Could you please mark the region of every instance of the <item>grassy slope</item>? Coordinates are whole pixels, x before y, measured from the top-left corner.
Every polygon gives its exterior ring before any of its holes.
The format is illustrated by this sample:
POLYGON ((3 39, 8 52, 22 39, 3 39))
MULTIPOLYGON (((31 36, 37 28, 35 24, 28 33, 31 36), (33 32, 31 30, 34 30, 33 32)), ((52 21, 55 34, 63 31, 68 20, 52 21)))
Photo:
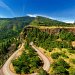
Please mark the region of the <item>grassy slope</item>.
POLYGON ((34 26, 74 26, 74 24, 68 23, 66 23, 59 21, 51 19, 45 17, 37 16, 30 24, 34 26))

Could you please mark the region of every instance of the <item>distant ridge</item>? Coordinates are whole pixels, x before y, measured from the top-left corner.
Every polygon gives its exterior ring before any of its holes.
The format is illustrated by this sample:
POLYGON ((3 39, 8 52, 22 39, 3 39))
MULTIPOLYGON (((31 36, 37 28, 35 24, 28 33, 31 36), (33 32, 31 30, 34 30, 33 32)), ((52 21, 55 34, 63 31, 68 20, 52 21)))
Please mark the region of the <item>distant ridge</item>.
POLYGON ((67 23, 55 20, 48 18, 40 16, 39 16, 35 17, 35 18, 31 23, 31 25, 44 26, 73 26, 73 24, 69 23, 67 23))
POLYGON ((62 21, 54 20, 46 17, 38 16, 34 17, 26 16, 24 16, 22 17, 7 18, 0 18, 0 28, 3 28, 5 26, 7 28, 11 28, 15 25, 20 27, 21 25, 22 28, 26 25, 41 26, 74 26, 75 22, 74 24, 70 23, 60 22, 62 21), (9 25, 10 25, 10 26, 9 27, 9 25))

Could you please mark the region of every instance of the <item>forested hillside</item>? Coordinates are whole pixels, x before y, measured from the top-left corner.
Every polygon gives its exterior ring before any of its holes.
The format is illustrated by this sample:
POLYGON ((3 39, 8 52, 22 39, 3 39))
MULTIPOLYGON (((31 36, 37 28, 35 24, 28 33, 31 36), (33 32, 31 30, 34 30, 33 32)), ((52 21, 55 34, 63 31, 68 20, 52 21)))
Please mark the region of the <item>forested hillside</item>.
POLYGON ((11 36, 15 37, 14 36, 19 34, 19 33, 24 27, 25 26, 29 24, 34 18, 28 17, 29 16, 25 17, 20 17, 12 18, 0 19, 0 40, 3 39, 1 40, 8 38, 9 37, 13 37, 11 36), (12 34, 13 34, 13 35, 12 36, 12 34))
POLYGON ((35 18, 31 17, 25 16, 27 17, 22 17, 8 18, 0 18, 0 68, 7 59, 17 48, 20 42, 20 40, 19 35, 23 28, 27 25, 29 25, 29 23, 35 18))

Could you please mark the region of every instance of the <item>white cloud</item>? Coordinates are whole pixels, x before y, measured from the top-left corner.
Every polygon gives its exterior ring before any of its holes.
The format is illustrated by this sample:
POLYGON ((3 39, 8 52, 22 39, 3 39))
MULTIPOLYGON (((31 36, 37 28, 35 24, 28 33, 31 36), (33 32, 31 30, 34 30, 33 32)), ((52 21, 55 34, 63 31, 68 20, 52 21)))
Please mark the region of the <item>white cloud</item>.
POLYGON ((69 23, 74 23, 74 21, 68 20, 64 20, 64 22, 69 23))
POLYGON ((34 17, 39 16, 36 14, 27 14, 27 16, 34 17))
POLYGON ((5 3, 1 0, 0 1, 0 7, 5 8, 7 10, 14 16, 14 13, 10 7, 5 3))

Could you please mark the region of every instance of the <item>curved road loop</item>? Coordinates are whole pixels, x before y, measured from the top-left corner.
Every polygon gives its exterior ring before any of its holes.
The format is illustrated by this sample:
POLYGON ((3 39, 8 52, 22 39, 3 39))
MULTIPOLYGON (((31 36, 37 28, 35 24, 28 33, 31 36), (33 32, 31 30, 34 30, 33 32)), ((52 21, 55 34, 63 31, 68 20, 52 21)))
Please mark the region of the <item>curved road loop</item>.
POLYGON ((33 44, 32 47, 34 50, 35 48, 35 52, 36 50, 38 54, 42 59, 44 63, 43 68, 44 70, 49 71, 50 67, 50 62, 48 58, 42 53, 41 52, 41 51, 37 49, 33 44))
MULTIPOLYGON (((2 69, 2 74, 5 75, 22 75, 20 74, 16 74, 10 71, 9 65, 10 65, 12 60, 16 58, 19 51, 23 50, 24 46, 24 43, 23 43, 20 49, 19 49, 11 55, 11 57, 7 60, 2 69)), ((33 44, 31 45, 34 50, 35 48, 35 50, 42 59, 44 63, 43 68, 44 70, 49 71, 50 66, 50 62, 46 56, 42 53, 40 52, 42 51, 38 50, 33 44)), ((36 75, 38 73, 33 73, 35 74, 27 74, 30 75, 36 75)))

